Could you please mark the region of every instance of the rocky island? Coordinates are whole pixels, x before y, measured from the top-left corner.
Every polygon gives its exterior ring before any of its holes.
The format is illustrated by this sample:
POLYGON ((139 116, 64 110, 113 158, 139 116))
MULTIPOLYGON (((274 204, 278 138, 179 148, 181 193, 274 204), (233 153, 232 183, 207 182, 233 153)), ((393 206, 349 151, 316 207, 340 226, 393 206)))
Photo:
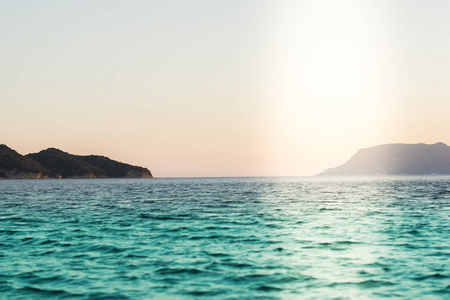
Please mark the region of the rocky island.
POLYGON ((49 148, 36 153, 29 154, 24 156, 7 146, 2 144, 0 147, 0 179, 28 179, 51 178, 153 178, 152 173, 146 168, 131 165, 112 160, 104 156, 92 155, 84 156, 67 153, 55 148, 49 148))
POLYGON ((392 144, 380 145, 360 150, 344 164, 335 168, 328 169, 317 175, 333 175, 337 176, 346 175, 443 175, 450 175, 450 147, 443 143, 429 144, 422 144, 392 144))

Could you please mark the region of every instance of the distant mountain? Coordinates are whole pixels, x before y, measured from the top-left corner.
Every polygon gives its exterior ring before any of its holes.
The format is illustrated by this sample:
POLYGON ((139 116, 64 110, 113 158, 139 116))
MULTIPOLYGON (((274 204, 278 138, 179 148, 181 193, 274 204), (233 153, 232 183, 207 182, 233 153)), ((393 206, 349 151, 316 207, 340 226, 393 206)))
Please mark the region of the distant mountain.
POLYGON ((376 146, 360 150, 344 164, 335 168, 328 169, 317 175, 415 175, 450 174, 450 147, 443 143, 438 143, 434 144, 389 144, 376 146))
POLYGON ((48 171, 43 168, 41 164, 30 158, 24 156, 18 153, 14 150, 10 148, 3 144, 0 144, 0 178, 47 178, 48 171))
POLYGON ((11 149, 5 145, 0 145, 0 178, 153 178, 152 174, 148 169, 115 161, 103 156, 97 156, 93 155, 85 156, 73 155, 54 148, 50 148, 37 153, 29 154, 24 156, 11 149))
POLYGON ((97 170, 92 165, 85 163, 74 155, 70 154, 54 148, 50 148, 40 152, 26 155, 26 157, 31 159, 37 162, 41 165, 48 169, 51 177, 73 178, 75 177, 92 178, 96 178, 95 174, 97 170))

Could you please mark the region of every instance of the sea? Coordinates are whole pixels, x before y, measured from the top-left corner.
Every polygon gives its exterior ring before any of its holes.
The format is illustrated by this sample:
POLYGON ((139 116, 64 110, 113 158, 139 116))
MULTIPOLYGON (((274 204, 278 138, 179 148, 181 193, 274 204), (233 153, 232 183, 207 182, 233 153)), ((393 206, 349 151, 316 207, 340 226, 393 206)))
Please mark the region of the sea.
POLYGON ((0 299, 385 299, 450 299, 450 177, 435 176, 425 177, 360 177, 195 178, 18 180, 0 180, 0 299))

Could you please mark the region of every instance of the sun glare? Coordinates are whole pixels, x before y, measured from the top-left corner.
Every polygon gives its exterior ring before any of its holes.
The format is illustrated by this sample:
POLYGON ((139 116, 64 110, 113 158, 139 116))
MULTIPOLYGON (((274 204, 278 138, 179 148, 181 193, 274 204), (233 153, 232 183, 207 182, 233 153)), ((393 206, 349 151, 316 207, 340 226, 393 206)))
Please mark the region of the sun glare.
MULTIPOLYGON (((311 156, 312 152, 307 154, 308 144, 314 143, 317 147, 331 145, 341 147, 337 142, 345 143, 348 148, 354 147, 351 142, 360 138, 367 131, 374 133, 377 125, 380 108, 380 72, 382 61, 379 39, 379 26, 369 11, 374 11, 365 4, 352 1, 309 1, 303 2, 290 1, 280 12, 280 25, 276 32, 277 45, 273 48, 276 56, 268 72, 272 76, 270 89, 271 110, 276 116, 276 129, 274 129, 274 143, 284 150, 290 148, 294 156, 311 156)), ((277 159, 287 159, 295 161, 291 156, 277 159)), ((307 162, 300 162, 303 167, 308 166, 307 162)), ((332 155, 326 155, 332 161, 332 155)), ((316 172, 310 168, 309 172, 316 172)))

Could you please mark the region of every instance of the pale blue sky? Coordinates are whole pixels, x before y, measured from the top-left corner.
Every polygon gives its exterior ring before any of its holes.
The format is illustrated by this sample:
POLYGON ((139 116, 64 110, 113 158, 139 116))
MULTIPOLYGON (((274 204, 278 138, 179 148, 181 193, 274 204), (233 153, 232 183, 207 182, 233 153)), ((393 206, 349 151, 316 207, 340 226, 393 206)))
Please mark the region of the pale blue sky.
POLYGON ((0 1, 0 128, 0 141, 24 154, 52 146, 77 154, 104 154, 112 158, 148 167, 158 176, 190 176, 313 175, 328 167, 341 164, 360 148, 390 142, 444 142, 449 144, 450 78, 450 3, 446 1, 194 1, 0 1))

